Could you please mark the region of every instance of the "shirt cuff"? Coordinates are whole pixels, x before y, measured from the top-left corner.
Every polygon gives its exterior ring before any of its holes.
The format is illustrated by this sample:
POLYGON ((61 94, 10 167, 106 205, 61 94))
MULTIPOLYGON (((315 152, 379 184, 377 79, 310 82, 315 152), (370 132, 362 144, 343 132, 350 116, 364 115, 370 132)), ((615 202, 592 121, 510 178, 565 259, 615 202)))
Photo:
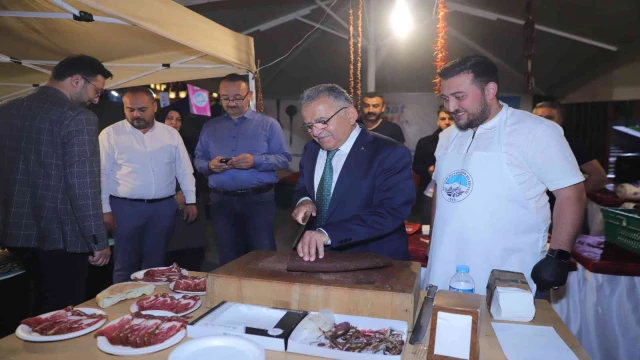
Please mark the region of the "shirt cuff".
POLYGON ((185 202, 188 204, 195 204, 196 202, 195 190, 190 191, 182 190, 183 194, 185 198, 185 202))
POLYGON ((300 199, 296 204, 297 207, 302 201, 303 201, 307 200, 312 201, 311 198, 307 197, 304 197, 300 199))
POLYGON ((324 229, 320 228, 317 229, 317 230, 322 232, 329 237, 328 243, 324 244, 330 246, 331 244, 331 240, 328 234, 324 229))
POLYGON ((251 167, 258 169, 262 166, 265 161, 263 154, 251 154, 253 157, 253 166, 251 167))
POLYGON ((102 204, 102 212, 104 213, 108 213, 112 212, 108 198, 105 202, 103 199, 102 204))

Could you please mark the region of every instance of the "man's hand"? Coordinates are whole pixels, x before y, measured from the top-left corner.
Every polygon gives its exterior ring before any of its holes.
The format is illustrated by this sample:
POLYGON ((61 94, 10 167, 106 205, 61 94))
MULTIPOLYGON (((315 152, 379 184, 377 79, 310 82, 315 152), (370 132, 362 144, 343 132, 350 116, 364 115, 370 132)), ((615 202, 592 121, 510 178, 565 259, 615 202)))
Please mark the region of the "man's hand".
POLYGON ((186 200, 182 192, 183 191, 178 191, 175 196, 175 200, 177 205, 181 211, 186 204, 186 200))
POLYGON ((103 219, 105 226, 106 230, 112 234, 113 234, 117 226, 116 221, 115 215, 111 212, 107 212, 109 213, 103 213, 103 219))
POLYGON ((194 205, 185 205, 183 209, 182 208, 183 214, 183 219, 187 222, 191 222, 195 220, 197 218, 198 214, 197 207, 194 205))
POLYGON ((428 170, 429 174, 432 175, 433 175, 433 174, 435 170, 435 166, 433 165, 431 165, 428 170))
POLYGON ((324 246, 329 242, 329 238, 324 232, 316 230, 311 230, 304 233, 297 247, 298 255, 306 261, 314 261, 316 258, 316 253, 319 259, 324 257, 324 246))
POLYGON ((107 265, 110 259, 111 253, 110 247, 109 249, 108 245, 105 249, 97 251, 95 251, 93 256, 89 256, 89 263, 95 266, 102 266, 107 265))
POLYGON ((220 160, 224 158, 223 156, 217 156, 209 162, 209 170, 215 173, 220 173, 227 170, 232 169, 229 165, 221 163, 220 160))
POLYGON ((306 223, 305 220, 309 220, 305 218, 305 213, 310 212, 312 216, 316 216, 316 207, 314 203, 310 200, 304 200, 297 205, 292 214, 293 219, 297 222, 302 225, 306 223))
POLYGON ((567 280, 569 267, 568 262, 551 256, 547 255, 534 266, 532 270, 531 276, 539 291, 546 291, 550 289, 559 287, 565 284, 567 280))
POLYGON ((250 154, 244 153, 232 158, 228 163, 229 166, 236 169, 249 169, 253 166, 254 162, 254 157, 250 154))

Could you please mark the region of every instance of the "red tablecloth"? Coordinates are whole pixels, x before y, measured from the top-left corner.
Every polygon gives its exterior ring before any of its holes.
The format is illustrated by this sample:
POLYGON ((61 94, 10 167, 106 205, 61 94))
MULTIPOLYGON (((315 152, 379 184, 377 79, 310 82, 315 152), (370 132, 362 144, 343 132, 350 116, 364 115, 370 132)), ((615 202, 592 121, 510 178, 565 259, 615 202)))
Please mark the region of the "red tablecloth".
POLYGON ((572 257, 588 270, 593 273, 628 276, 640 276, 640 256, 624 249, 608 243, 606 245, 603 236, 596 236, 580 235, 577 240, 572 251, 572 257))

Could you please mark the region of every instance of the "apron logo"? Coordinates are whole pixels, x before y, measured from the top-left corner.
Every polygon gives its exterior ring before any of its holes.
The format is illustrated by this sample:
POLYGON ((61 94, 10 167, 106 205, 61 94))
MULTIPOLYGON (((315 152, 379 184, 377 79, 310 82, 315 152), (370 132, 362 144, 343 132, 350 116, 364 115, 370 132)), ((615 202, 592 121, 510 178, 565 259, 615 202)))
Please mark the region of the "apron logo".
POLYGON ((467 198, 473 188, 473 181, 469 173, 466 170, 463 169, 457 170, 450 173, 446 176, 442 190, 442 194, 445 200, 449 202, 459 202, 467 198))

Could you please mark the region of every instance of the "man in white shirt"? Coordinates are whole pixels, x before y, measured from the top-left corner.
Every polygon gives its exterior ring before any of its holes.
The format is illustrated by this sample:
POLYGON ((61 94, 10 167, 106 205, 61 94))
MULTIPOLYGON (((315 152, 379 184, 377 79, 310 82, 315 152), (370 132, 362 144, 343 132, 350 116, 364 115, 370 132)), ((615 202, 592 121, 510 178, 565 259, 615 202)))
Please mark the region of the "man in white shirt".
POLYGON ((497 269, 521 272, 527 277, 533 291, 536 286, 542 291, 563 285, 567 278, 570 253, 582 222, 585 197, 582 174, 559 126, 527 112, 510 108, 498 100, 498 74, 496 65, 484 56, 468 56, 447 64, 439 73, 442 83, 442 96, 445 108, 453 114, 456 125, 442 131, 436 151, 436 168, 433 177, 436 183, 433 207, 435 218, 432 231, 433 235, 427 270, 428 282, 446 290, 457 265, 469 265, 471 274, 475 281, 475 292, 483 295, 491 270, 497 269), (547 187, 557 196, 557 204, 553 214, 554 228, 550 249, 545 257, 545 249, 551 217, 546 192, 547 187))
POLYGON ((126 119, 105 128, 99 136, 101 164, 102 207, 105 226, 113 234, 115 242, 113 283, 128 281, 132 273, 141 269, 164 266, 164 260, 166 244, 172 233, 176 203, 174 199, 177 179, 186 200, 183 210, 185 221, 193 221, 197 216, 197 209, 195 205, 195 182, 191 162, 181 137, 176 129, 154 120, 157 105, 152 92, 145 88, 133 88, 123 95, 123 100, 126 119))

